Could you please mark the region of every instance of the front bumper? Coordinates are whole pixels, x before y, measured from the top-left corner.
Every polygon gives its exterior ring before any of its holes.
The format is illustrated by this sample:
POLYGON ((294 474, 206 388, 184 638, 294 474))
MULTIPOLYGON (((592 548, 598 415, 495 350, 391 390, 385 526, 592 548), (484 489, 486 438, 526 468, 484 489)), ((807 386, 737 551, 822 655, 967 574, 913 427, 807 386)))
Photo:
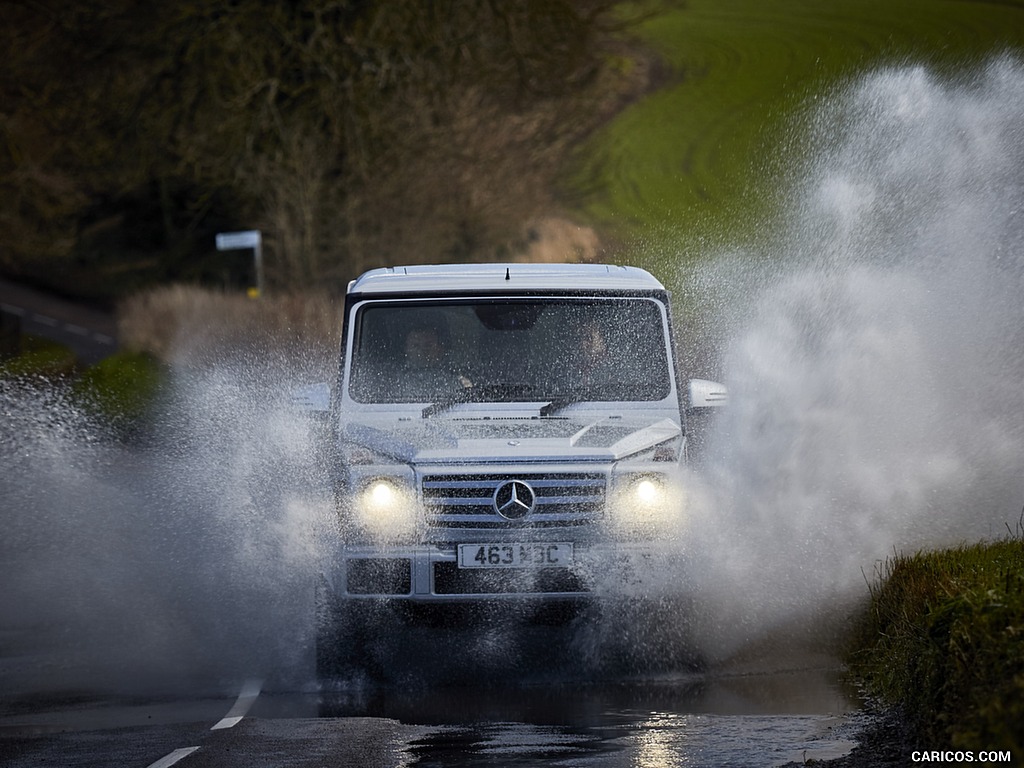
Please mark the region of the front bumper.
POLYGON ((469 603, 477 601, 584 601, 618 592, 629 593, 641 588, 648 574, 662 573, 680 558, 678 553, 660 552, 651 544, 575 544, 573 564, 559 567, 465 568, 459 567, 456 546, 432 545, 387 548, 366 546, 347 548, 341 552, 328 576, 328 582, 338 598, 357 600, 386 598, 421 604, 469 603))

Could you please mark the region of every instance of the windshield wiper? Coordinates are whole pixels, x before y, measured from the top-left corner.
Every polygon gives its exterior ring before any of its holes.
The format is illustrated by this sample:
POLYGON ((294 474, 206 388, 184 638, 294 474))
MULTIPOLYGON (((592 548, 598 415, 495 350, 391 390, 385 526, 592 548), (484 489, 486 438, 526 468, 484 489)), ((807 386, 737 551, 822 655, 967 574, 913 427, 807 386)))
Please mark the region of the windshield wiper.
POLYGON ((539 414, 541 418, 549 417, 572 404, 587 400, 590 393, 581 389, 579 389, 570 393, 557 395, 546 404, 540 408, 539 414))
POLYGON ((487 402, 506 403, 528 398, 534 389, 533 384, 521 383, 510 383, 508 384, 484 384, 467 387, 437 401, 423 409, 421 418, 426 418, 460 404, 468 402, 487 402))
POLYGON ((478 399, 474 394, 473 388, 467 388, 449 396, 434 402, 423 409, 421 413, 421 418, 425 419, 463 403, 470 402, 478 399))

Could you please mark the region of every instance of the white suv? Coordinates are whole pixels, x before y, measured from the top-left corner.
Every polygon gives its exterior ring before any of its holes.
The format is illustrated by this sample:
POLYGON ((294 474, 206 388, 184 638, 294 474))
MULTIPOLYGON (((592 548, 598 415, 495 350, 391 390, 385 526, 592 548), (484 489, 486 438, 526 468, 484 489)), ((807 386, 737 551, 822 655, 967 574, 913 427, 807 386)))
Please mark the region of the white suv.
POLYGON ((350 283, 346 298, 340 376, 323 405, 332 426, 335 493, 341 536, 323 575, 319 600, 318 661, 324 672, 342 640, 346 612, 382 602, 431 617, 457 606, 487 607, 519 616, 587 604, 649 554, 651 543, 678 526, 682 506, 675 488, 687 453, 686 408, 723 404, 726 395, 720 386, 698 380, 683 388, 677 377, 668 293, 648 272, 637 268, 587 264, 419 265, 372 270, 350 283))

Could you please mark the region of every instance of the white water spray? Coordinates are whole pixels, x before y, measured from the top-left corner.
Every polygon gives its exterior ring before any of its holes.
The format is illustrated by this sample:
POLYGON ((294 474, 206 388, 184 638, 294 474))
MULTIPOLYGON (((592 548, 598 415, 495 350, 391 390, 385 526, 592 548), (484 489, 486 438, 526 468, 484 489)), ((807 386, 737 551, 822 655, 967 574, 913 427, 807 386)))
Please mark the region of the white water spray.
MULTIPOLYGON (((861 573, 892 552, 999 536, 1016 523, 1024 497, 1024 307, 1019 294, 1024 281, 1024 65, 1006 58, 972 79, 950 84, 917 69, 883 71, 836 95, 817 119, 807 167, 789 206, 791 226, 736 270, 726 258, 704 267, 696 282, 707 287, 726 274, 734 281, 719 324, 730 330, 722 361, 733 398, 710 447, 709 482, 690 506, 687 574, 677 581, 695 589, 704 609, 692 626, 708 655, 723 656, 770 634, 777 624, 814 623, 836 599, 845 607, 866 594, 861 573), (772 266, 751 280, 751 263, 772 266)), ((324 484, 306 427, 277 399, 289 386, 262 363, 182 375, 163 435, 171 442, 142 455, 96 439, 96 426, 61 397, 27 390, 1 390, 4 534, 0 546, 5 566, 0 640, 6 659, 25 650, 22 641, 46 648, 45 667, 28 671, 25 687, 133 687, 149 693, 176 685, 233 688, 241 677, 309 669, 310 598, 322 513, 315 491, 324 484)), ((497 642, 496 660, 505 659, 508 646, 497 642)))
MULTIPOLYGON (((786 230, 744 264, 772 264, 764 273, 728 288, 733 300, 719 320, 732 330, 723 355, 724 377, 731 390, 731 404, 713 440, 709 498, 700 505, 695 573, 708 614, 703 629, 707 646, 726 654, 783 622, 813 624, 831 607, 866 597, 865 577, 888 555, 1002 536, 1017 523, 1024 500, 1024 126, 1024 65, 1004 57, 974 76, 949 83, 919 68, 881 70, 835 95, 813 123, 812 161, 797 182, 786 230)), ((697 277, 702 285, 741 273, 725 258, 697 277)))
POLYGON ((4 505, 2 621, 0 625, 0 680, 10 694, 46 691, 104 690, 145 694, 169 692, 231 693, 248 677, 262 677, 269 686, 300 686, 310 681, 312 590, 324 511, 320 471, 306 425, 284 401, 288 379, 262 359, 258 364, 179 372, 162 414, 144 443, 127 446, 104 436, 105 428, 61 390, 5 383, 0 390, 0 410, 5 418, 2 458, 6 471, 0 482, 4 505))

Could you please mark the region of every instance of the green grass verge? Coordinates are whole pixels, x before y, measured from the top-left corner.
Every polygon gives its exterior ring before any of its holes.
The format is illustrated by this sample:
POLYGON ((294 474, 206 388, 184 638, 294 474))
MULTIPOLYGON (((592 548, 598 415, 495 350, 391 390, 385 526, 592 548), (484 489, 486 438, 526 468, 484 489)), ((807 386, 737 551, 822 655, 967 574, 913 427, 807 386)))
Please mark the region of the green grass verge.
POLYGON ((894 558, 886 564, 879 583, 872 588, 871 601, 850 656, 851 668, 863 679, 869 692, 902 709, 923 746, 943 744, 963 749, 1010 750, 1017 756, 1024 756, 1024 541, 1017 539, 894 558))
POLYGON ((20 342, 21 354, 0 363, 0 377, 26 379, 52 380, 73 375, 76 369, 77 362, 75 354, 69 347, 41 337, 25 336, 20 342))
POLYGON ((1024 52, 1024 1, 982 2, 967 0, 688 0, 684 3, 668 2, 636 31, 664 59, 672 74, 669 84, 630 107, 579 149, 565 184, 565 202, 622 244, 617 260, 657 268, 674 266, 680 259, 699 258, 709 243, 743 244, 756 236, 788 202, 789 169, 806 161, 807 146, 798 118, 811 99, 846 79, 881 65, 921 63, 951 74, 1008 51, 1024 52))
POLYGON ((110 356, 91 367, 81 368, 72 350, 64 345, 38 337, 26 336, 21 340, 22 354, 0 363, 0 378, 15 380, 34 386, 54 386, 66 388, 72 403, 79 406, 114 436, 125 437, 137 433, 151 414, 160 396, 166 377, 165 367, 147 353, 123 351, 110 356))
POLYGON ((133 434, 150 414, 159 396, 165 377, 164 367, 150 355, 138 352, 123 351, 111 356, 88 368, 77 377, 72 388, 75 398, 105 424, 120 435, 133 434))

